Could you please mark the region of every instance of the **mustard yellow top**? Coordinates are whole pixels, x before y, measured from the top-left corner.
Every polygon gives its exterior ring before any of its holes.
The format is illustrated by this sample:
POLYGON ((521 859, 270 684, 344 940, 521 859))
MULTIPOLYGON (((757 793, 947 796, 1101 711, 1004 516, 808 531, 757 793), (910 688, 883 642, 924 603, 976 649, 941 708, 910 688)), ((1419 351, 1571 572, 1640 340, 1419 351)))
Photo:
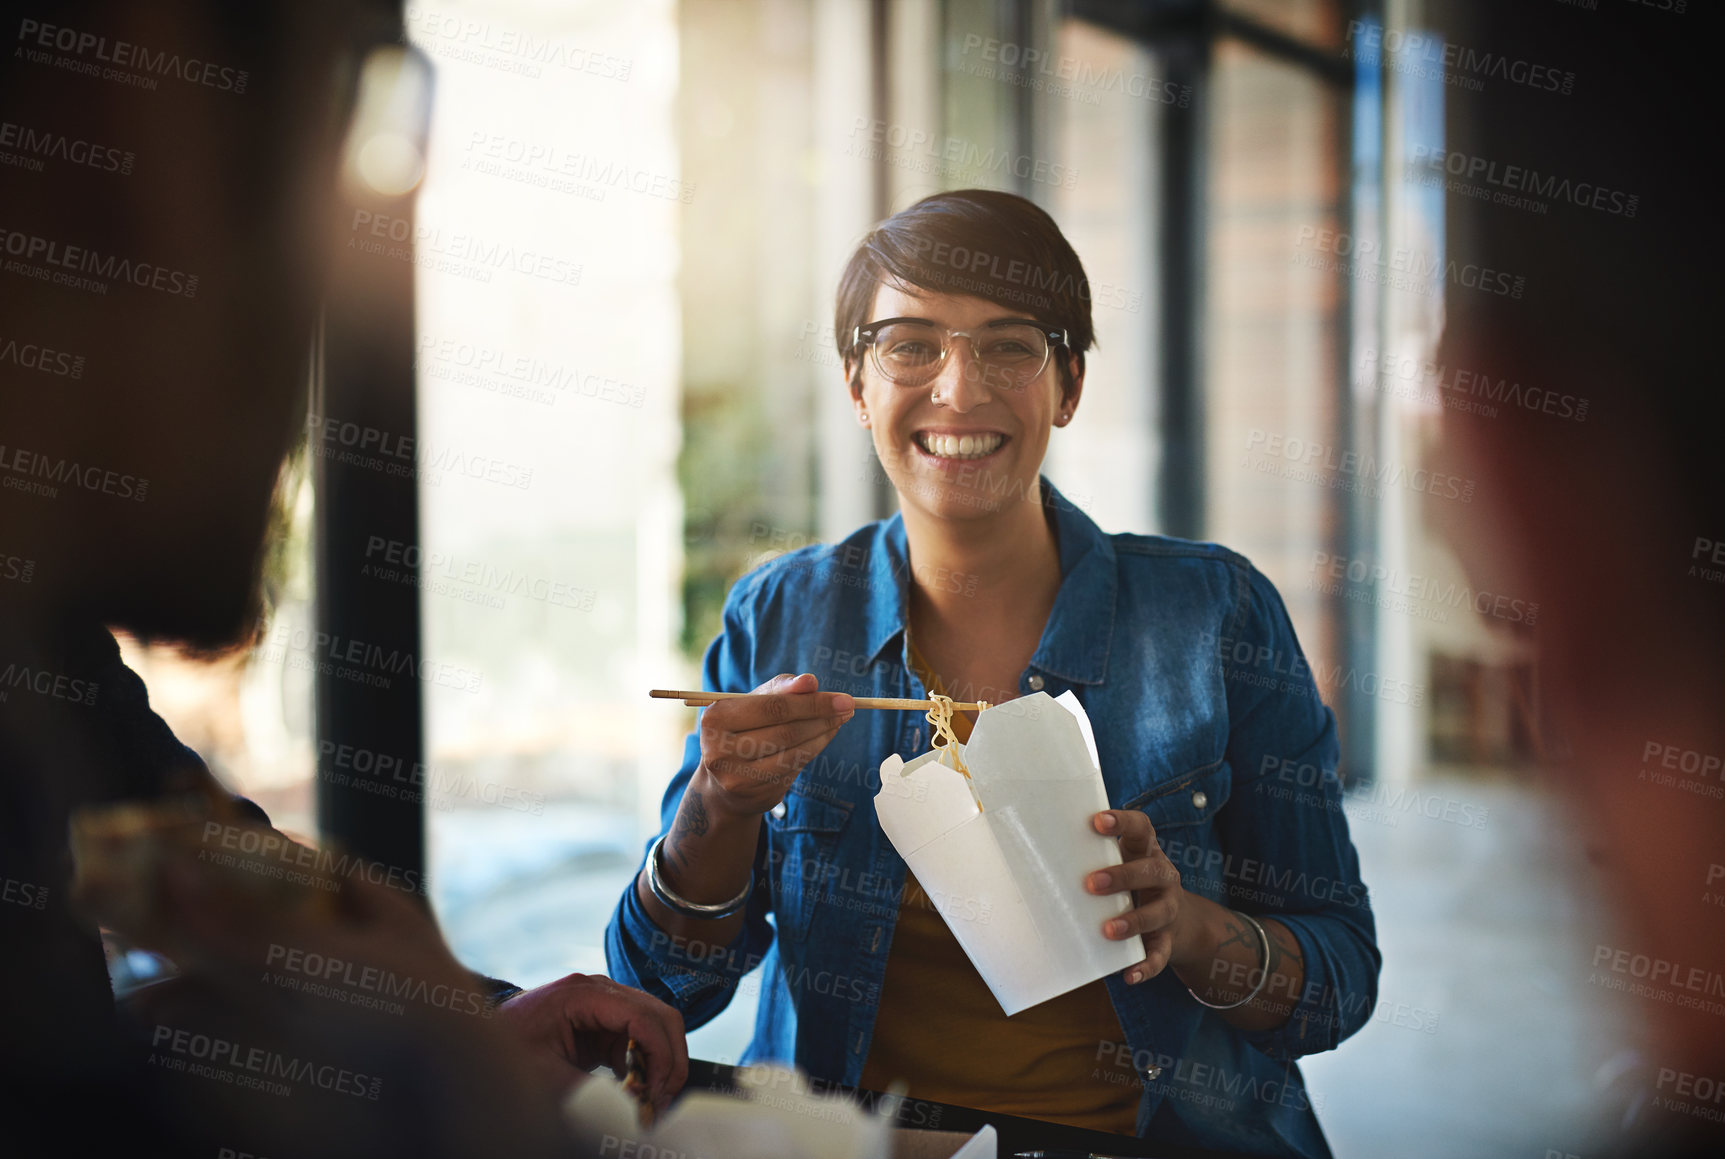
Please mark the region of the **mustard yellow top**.
MULTIPOLYGON (((913 874, 908 871, 891 944, 872 1043, 861 1078, 861 1087, 885 1091, 894 1080, 905 1079, 913 1097, 1127 1135, 1135 1133, 1140 1088, 1128 1054, 1114 1047, 1126 1038, 1101 979, 1008 1018, 913 874)), ((909 649, 912 664, 930 692, 944 692, 913 646, 909 649)), ((968 742, 973 722, 965 714, 954 714, 953 729, 961 742, 968 742)))

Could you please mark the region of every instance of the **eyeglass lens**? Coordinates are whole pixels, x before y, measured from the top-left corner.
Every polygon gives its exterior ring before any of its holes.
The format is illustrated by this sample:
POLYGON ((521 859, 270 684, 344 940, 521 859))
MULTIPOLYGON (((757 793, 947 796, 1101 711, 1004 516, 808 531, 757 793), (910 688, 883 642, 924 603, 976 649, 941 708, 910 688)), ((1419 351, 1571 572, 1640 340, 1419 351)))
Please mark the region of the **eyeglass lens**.
MULTIPOLYGON (((887 378, 901 385, 919 385, 937 376, 951 342, 940 328, 923 323, 902 322, 886 325, 876 332, 872 348, 877 367, 887 378)), ((1035 377, 1045 366, 1049 351, 1048 338, 1039 328, 1022 323, 981 329, 967 336, 975 358, 990 370, 1018 383, 1035 377)))

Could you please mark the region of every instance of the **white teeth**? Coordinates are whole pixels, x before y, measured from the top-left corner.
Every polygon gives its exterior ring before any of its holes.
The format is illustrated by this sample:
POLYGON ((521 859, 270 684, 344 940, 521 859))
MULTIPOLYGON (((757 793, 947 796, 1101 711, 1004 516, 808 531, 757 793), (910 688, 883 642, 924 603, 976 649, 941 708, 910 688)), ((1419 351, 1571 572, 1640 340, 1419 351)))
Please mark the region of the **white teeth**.
POLYGON ((919 444, 930 454, 940 458, 959 459, 971 459, 984 457, 996 451, 1004 440, 1004 436, 996 433, 959 436, 924 434, 916 436, 919 444))

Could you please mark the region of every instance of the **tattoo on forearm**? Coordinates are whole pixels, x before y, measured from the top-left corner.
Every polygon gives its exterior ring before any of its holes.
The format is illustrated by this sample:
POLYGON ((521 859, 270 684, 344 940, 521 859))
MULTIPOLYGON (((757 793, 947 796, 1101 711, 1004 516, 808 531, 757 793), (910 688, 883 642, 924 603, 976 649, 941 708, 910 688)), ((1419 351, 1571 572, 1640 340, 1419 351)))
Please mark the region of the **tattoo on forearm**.
POLYGON ((1269 970, 1272 975, 1284 972, 1283 968, 1285 963, 1289 964, 1289 972, 1303 972, 1303 958, 1296 939, 1283 927, 1278 924, 1265 921, 1264 925, 1269 945, 1269 970))
POLYGON ((679 812, 679 822, 684 824, 686 832, 695 836, 703 836, 708 832, 709 822, 700 791, 689 792, 684 807, 679 812))
POLYGON ((1263 922, 1269 948, 1267 970, 1270 981, 1260 1003, 1278 1014, 1291 1013, 1294 1005, 1293 996, 1299 988, 1304 976, 1304 961, 1297 940, 1283 925, 1267 920, 1263 922))
POLYGON ((1291 1004, 1286 998, 1296 992, 1304 975, 1304 964, 1297 940, 1286 928, 1271 920, 1262 920, 1265 937, 1260 940, 1257 930, 1232 910, 1221 921, 1227 936, 1219 942, 1212 972, 1211 993, 1243 993, 1251 990, 1261 963, 1265 973, 1264 983, 1252 1005, 1280 1013, 1290 1012, 1291 1004), (1233 946, 1241 947, 1250 965, 1248 974, 1245 964, 1226 952, 1233 946), (1217 976, 1225 974, 1229 977, 1219 988, 1216 983, 1217 976))
POLYGON ((687 862, 680 848, 681 838, 690 835, 697 837, 703 836, 709 831, 709 820, 699 791, 690 791, 686 795, 674 821, 670 836, 663 847, 663 852, 668 862, 677 870, 687 869, 687 862))
POLYGON ((1235 922, 1231 916, 1223 919, 1224 927, 1230 935, 1218 944, 1219 951, 1236 944, 1242 945, 1256 953, 1259 949, 1255 931, 1245 922, 1235 922))

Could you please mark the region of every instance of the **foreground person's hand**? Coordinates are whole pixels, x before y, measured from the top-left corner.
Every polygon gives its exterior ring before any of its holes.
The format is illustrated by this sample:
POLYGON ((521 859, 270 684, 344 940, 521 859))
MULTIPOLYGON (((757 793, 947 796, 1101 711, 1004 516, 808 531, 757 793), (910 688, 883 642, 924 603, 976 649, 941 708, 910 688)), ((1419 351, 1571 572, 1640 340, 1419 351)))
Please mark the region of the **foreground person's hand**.
POLYGON ((644 992, 602 976, 571 974, 557 981, 516 994, 497 1007, 496 1017, 514 1030, 530 1045, 538 1073, 555 1089, 566 1089, 598 1065, 608 1065, 621 1077, 625 1074, 627 1045, 632 1038, 646 1061, 648 1094, 656 1111, 663 1112, 688 1078, 688 1052, 681 1012, 644 992))
POLYGON ((561 1154, 568 1142, 557 1099, 536 1081, 530 1052, 493 1017, 478 979, 455 960, 430 915, 410 891, 423 883, 411 874, 291 842, 275 831, 179 805, 129 806, 80 814, 73 822, 75 904, 85 915, 177 963, 183 978, 142 992, 128 1011, 162 1114, 195 1130, 211 1151, 243 1138, 261 1153, 317 1154, 338 1159, 406 1152, 428 1157, 496 1153, 526 1156, 561 1154))

